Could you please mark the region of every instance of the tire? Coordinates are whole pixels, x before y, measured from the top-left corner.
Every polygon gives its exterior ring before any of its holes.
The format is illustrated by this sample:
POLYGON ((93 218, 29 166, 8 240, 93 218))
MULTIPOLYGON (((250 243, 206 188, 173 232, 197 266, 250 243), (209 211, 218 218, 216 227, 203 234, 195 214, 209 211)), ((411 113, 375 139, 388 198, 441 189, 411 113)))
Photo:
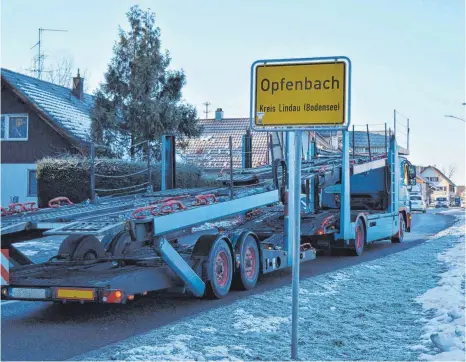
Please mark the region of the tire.
POLYGON ((260 259, 259 250, 255 238, 251 234, 247 234, 239 240, 238 250, 241 257, 240 266, 235 274, 234 283, 235 289, 248 290, 254 288, 258 280, 260 271, 260 259))
POLYGON ((109 251, 113 257, 122 257, 124 254, 126 248, 129 244, 131 242, 131 238, 129 232, 127 231, 122 231, 116 235, 112 240, 109 247, 109 251))
POLYGON ((406 225, 403 214, 401 213, 399 213, 399 230, 396 235, 391 238, 392 243, 399 243, 403 242, 404 238, 404 234, 406 230, 406 225))
POLYGON ((360 256, 363 254, 364 248, 366 241, 366 236, 364 224, 361 218, 357 220, 355 232, 354 246, 351 250, 350 248, 350 253, 355 256, 360 256))
POLYGON ((213 299, 221 299, 227 295, 231 286, 233 274, 233 265, 231 252, 227 242, 223 239, 217 239, 212 246, 209 253, 207 269, 208 280, 206 288, 206 297, 213 299))

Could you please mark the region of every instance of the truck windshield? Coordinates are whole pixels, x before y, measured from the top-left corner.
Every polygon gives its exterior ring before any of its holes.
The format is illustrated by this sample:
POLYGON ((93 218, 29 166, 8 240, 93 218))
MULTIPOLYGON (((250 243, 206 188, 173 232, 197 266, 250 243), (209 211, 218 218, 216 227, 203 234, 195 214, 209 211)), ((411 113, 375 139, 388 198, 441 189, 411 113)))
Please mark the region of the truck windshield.
POLYGON ((419 196, 412 196, 411 195, 410 200, 419 200, 419 201, 423 199, 419 196))
POLYGON ((438 198, 437 197, 437 201, 447 201, 446 198, 442 197, 438 198))

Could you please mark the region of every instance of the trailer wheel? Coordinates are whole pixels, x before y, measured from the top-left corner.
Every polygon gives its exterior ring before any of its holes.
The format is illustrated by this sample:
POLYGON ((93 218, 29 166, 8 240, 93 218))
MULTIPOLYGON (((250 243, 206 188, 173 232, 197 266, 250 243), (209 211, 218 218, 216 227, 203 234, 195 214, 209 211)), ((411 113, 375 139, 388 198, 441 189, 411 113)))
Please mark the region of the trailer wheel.
POLYGON ((227 243, 224 239, 217 239, 212 246, 208 258, 208 275, 209 279, 206 290, 206 296, 210 298, 215 298, 219 299, 225 297, 228 293, 231 287, 233 272, 233 268, 232 255, 229 247, 227 243))
POLYGON ((238 247, 240 256, 241 256, 240 266, 235 276, 234 283, 235 288, 243 290, 248 290, 254 288, 257 282, 259 276, 260 266, 259 252, 255 238, 251 234, 247 234, 240 239, 238 247))
POLYGON ((81 260, 90 260, 100 258, 105 256, 105 251, 102 245, 98 239, 94 236, 90 235, 71 235, 64 239, 61 244, 58 253, 59 259, 67 258, 74 261, 81 260))
POLYGON ((116 235, 112 240, 108 249, 113 257, 120 257, 124 255, 125 249, 131 241, 130 233, 127 231, 122 231, 116 235))
POLYGON ((351 249, 351 253, 356 256, 360 256, 363 254, 366 238, 364 224, 361 218, 359 218, 356 224, 354 247, 355 248, 351 249))
POLYGON ((105 251, 100 241, 94 236, 90 235, 84 237, 78 244, 72 255, 71 260, 92 260, 104 257, 105 255, 105 251))
POLYGON ((404 238, 404 233, 406 229, 406 226, 403 214, 401 213, 399 213, 399 229, 397 233, 391 239, 392 243, 399 243, 403 242, 404 238))

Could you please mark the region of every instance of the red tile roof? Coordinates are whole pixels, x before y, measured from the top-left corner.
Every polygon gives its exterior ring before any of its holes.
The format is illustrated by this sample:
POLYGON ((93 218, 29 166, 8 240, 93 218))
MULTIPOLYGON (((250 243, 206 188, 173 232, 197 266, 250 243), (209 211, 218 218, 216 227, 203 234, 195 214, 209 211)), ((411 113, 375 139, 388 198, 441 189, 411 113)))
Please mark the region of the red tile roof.
MULTIPOLYGON (((202 168, 207 169, 220 169, 225 167, 229 167, 230 160, 229 149, 229 136, 232 136, 233 146, 233 168, 242 168, 242 139, 250 125, 249 118, 225 118, 219 121, 212 119, 207 119, 199 120, 199 124, 204 127, 203 133, 201 137, 189 140, 188 145, 185 149, 181 151, 187 160, 196 164, 202 168)), ((262 132, 251 132, 252 136, 253 160, 253 168, 267 161, 267 154, 268 146, 267 137, 268 133, 262 132)))

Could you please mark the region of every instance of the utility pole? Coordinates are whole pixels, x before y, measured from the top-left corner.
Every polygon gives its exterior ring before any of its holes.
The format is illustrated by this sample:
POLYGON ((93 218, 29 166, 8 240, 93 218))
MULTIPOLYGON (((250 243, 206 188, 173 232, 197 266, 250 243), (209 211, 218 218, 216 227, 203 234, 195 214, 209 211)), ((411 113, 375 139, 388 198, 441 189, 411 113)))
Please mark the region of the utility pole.
POLYGON ((67 32, 67 30, 57 29, 51 29, 39 28, 39 36, 38 41, 31 49, 38 47, 38 53, 35 60, 35 67, 33 71, 37 76, 40 79, 42 79, 43 66, 44 62, 44 58, 45 56, 42 51, 42 34, 44 31, 63 32, 67 32))
POLYGON ((202 111, 205 113, 206 117, 206 119, 208 118, 208 114, 210 113, 209 109, 209 105, 211 105, 211 103, 207 101, 208 102, 203 103, 204 106, 205 104, 205 111, 202 111))

